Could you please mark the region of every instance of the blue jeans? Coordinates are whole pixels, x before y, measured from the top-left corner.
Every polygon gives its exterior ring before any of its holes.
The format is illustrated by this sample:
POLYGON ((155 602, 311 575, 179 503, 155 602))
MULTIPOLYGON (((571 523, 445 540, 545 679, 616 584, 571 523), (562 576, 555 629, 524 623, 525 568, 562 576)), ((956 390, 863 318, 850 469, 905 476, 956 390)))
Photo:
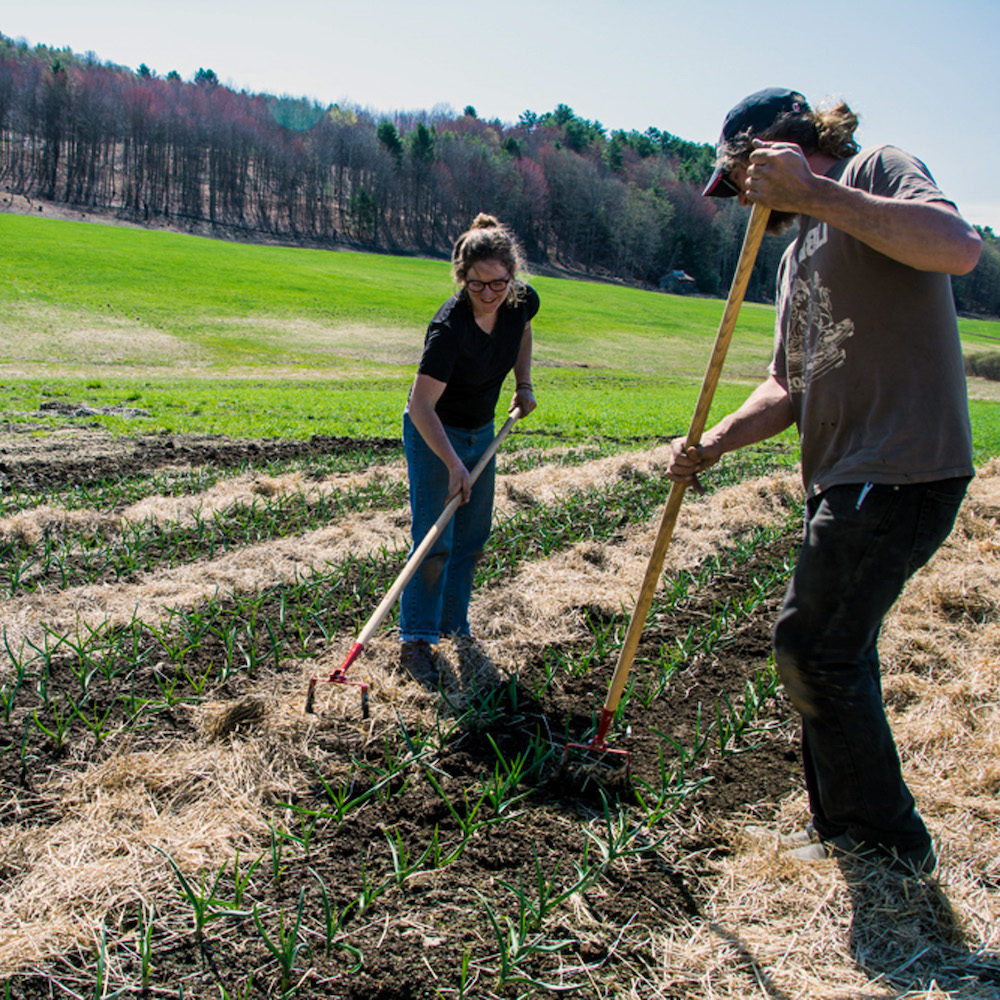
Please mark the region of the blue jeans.
MULTIPOLYGON (((468 613, 476 565, 490 533, 494 492, 495 460, 491 460, 473 485, 470 500, 459 507, 403 592, 400 610, 400 637, 403 643, 421 639, 435 644, 443 634, 470 635, 468 613)), ((407 412, 403 415, 403 441, 408 470, 413 543, 411 555, 446 507, 449 478, 447 466, 429 448, 413 424, 407 412)), ((470 471, 494 439, 493 427, 491 423, 472 430, 444 426, 449 439, 462 460, 470 471)))
POLYGON ((931 840, 902 776, 895 744, 883 708, 877 641, 882 622, 910 576, 928 560, 950 532, 969 482, 964 478, 904 486, 855 484, 833 487, 808 502, 804 542, 774 630, 776 665, 789 697, 802 716, 803 763, 815 831, 825 840, 845 833, 864 848, 884 852, 929 849, 931 840))

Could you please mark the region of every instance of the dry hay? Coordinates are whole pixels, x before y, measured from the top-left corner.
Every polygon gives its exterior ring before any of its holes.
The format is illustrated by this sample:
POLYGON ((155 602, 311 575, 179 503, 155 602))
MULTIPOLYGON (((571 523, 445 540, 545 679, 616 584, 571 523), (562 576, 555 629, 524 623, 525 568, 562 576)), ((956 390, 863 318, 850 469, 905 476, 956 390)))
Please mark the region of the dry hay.
MULTIPOLYGON (((391 632, 373 637, 347 673, 350 684, 325 683, 331 673, 344 663, 353 641, 335 643, 316 659, 303 662, 304 676, 320 678, 316 690, 315 709, 321 716, 335 718, 356 718, 360 710, 360 683, 367 684, 377 708, 373 715, 384 721, 395 717, 396 709, 407 718, 417 720, 425 729, 433 726, 440 709, 438 690, 442 693, 450 710, 460 712, 466 707, 469 694, 496 686, 516 671, 518 663, 507 658, 508 649, 501 644, 456 637, 444 637, 433 649, 432 655, 439 672, 439 682, 431 692, 415 683, 399 665, 399 639, 391 632)), ((368 722, 369 736, 375 731, 376 722, 368 722)), ((303 697, 306 689, 304 685, 300 690, 303 697)))
POLYGON ((0 603, 8 647, 19 651, 27 642, 41 643, 43 634, 42 622, 54 633, 74 634, 79 630, 96 629, 105 623, 122 626, 137 618, 151 623, 164 618, 172 608, 190 608, 218 594, 251 593, 280 584, 291 584, 330 563, 340 562, 352 555, 385 547, 405 547, 408 538, 396 515, 377 513, 353 515, 334 525, 299 535, 243 548, 215 559, 140 574, 138 582, 86 585, 56 592, 40 591, 0 603))
MULTIPOLYGON (((1000 512, 1000 463, 992 462, 979 472, 951 536, 924 570, 915 576, 886 621, 881 642, 888 714, 899 745, 905 776, 938 847, 940 865, 934 880, 905 879, 845 861, 799 863, 782 852, 777 833, 770 840, 746 835, 744 821, 718 829, 719 842, 734 845, 733 853, 710 863, 712 895, 703 920, 664 935, 655 943, 662 962, 651 995, 733 998, 780 996, 836 1000, 906 997, 996 1000, 1000 990, 1000 900, 993 889, 1000 881, 1000 675, 1000 557, 995 518, 1000 512)), ((806 796, 799 792, 780 804, 773 828, 786 833, 801 827, 809 817, 806 796)))
MULTIPOLYGON (((584 540, 551 558, 526 564, 504 588, 483 595, 472 606, 471 619, 474 633, 522 647, 569 640, 584 633, 584 614, 595 607, 611 614, 630 609, 641 584, 660 523, 659 513, 653 520, 624 529, 620 537, 605 543, 584 540)), ((784 523, 791 498, 802 493, 798 477, 790 472, 734 485, 683 507, 665 562, 664 572, 668 575, 693 567, 750 528, 784 523)))
MULTIPOLYGON (((190 608, 221 593, 248 593, 295 581, 349 556, 408 546, 409 511, 400 510, 354 514, 311 532, 252 545, 216 558, 139 574, 130 580, 33 593, 0 602, 8 647, 16 651, 44 640, 43 622, 52 632, 72 634, 107 623, 119 626, 137 618, 147 621, 163 620, 173 608, 190 608)), ((505 595, 476 611, 479 632, 493 638, 541 620, 560 635, 582 623, 560 621, 562 611, 587 590, 587 601, 617 609, 630 600, 644 570, 637 568, 618 580, 615 547, 580 544, 561 560, 548 560, 528 566, 512 588, 519 592, 564 594, 557 607, 517 609, 505 595), (605 572, 593 571, 606 558, 605 572)), ((707 501, 688 505, 679 525, 668 568, 697 560, 727 536, 726 523, 735 522, 739 531, 759 519, 775 518, 795 486, 792 474, 722 489, 707 501)), ((297 473, 273 478, 250 474, 232 478, 192 497, 151 497, 129 508, 122 517, 133 522, 149 519, 183 523, 263 494, 356 487, 404 473, 401 463, 306 486, 297 473)), ((498 478, 497 518, 506 516, 526 502, 543 503, 620 478, 658 474, 669 452, 663 447, 650 453, 631 453, 569 467, 542 467, 498 478)), ((92 530, 113 531, 113 519, 94 510, 71 512, 42 507, 0 522, 0 531, 17 529, 27 538, 74 519, 92 530)), ((627 562, 647 558, 657 526, 652 523, 631 530, 627 562)), ((5 648, 0 653, 0 674, 9 662, 5 648)), ((526 641, 537 641, 533 632, 526 641)))
MULTIPOLYGON (((838 1000, 908 996, 995 999, 997 986, 974 979, 975 951, 994 961, 1000 949, 1000 905, 986 887, 1000 879, 996 794, 1000 763, 998 744, 996 587, 998 550, 990 521, 1000 510, 1000 469, 994 464, 975 482, 956 531, 929 567, 914 579, 884 628, 885 687, 909 782, 941 849, 940 882, 923 886, 826 861, 803 867, 780 854, 776 844, 744 837, 741 825, 720 827, 704 815, 691 821, 732 849, 722 859, 704 859, 704 919, 657 934, 651 944, 659 966, 638 971, 622 997, 803 997, 838 1000), (931 981, 937 967, 946 986, 902 993, 912 975, 931 981)), ((303 662, 301 675, 263 683, 241 702, 204 705, 196 711, 198 740, 167 742, 157 754, 131 753, 127 745, 86 775, 54 776, 40 792, 62 817, 51 827, 0 832, 0 855, 8 872, 0 905, 0 971, 93 939, 101 918, 133 900, 169 897, 177 888, 159 846, 186 872, 224 863, 265 835, 267 822, 281 822, 274 803, 293 793, 316 726, 335 733, 344 750, 317 762, 334 779, 349 772, 350 748, 381 737, 396 712, 429 728, 439 716, 437 699, 400 674, 392 635, 375 637, 351 674, 372 684, 379 710, 362 723, 356 687, 320 685, 318 718, 302 716, 305 681, 339 667, 350 643, 342 636, 319 661, 303 662)), ((492 631, 478 647, 443 641, 435 651, 449 694, 458 704, 471 685, 517 668, 524 645, 577 633, 580 599, 615 610, 632 600, 657 528, 657 519, 627 531, 617 545, 586 544, 524 568, 513 581, 473 602, 474 626, 492 631)), ((751 525, 787 517, 787 499, 799 489, 792 475, 734 486, 685 507, 667 568, 672 571, 695 562, 751 525)), ((322 549, 314 532, 289 544, 253 547, 243 572, 260 581, 277 571, 275 553, 322 549)), ((506 478, 524 501, 559 489, 543 469, 506 478)), ((389 514, 375 519, 349 519, 325 532, 367 523, 372 548, 400 529, 389 514)), ((792 830, 807 817, 803 794, 779 804, 777 827, 792 830)), ((101 587, 88 611, 121 607, 130 616, 140 591, 123 589, 116 602, 101 587)), ((629 466, 603 460, 596 482, 629 466)), ((66 594, 66 622, 86 602, 66 594)), ((350 532, 326 544, 358 551, 350 532)), ((234 564, 230 586, 246 585, 234 564)), ((159 599, 177 601, 180 587, 159 599)), ((182 599, 197 600, 193 584, 182 599)))
POLYGON ((655 982, 662 996, 737 998, 780 997, 825 1000, 870 1000, 899 997, 932 997, 995 998, 997 986, 970 978, 958 990, 932 986, 911 992, 908 988, 916 970, 932 983, 936 976, 953 984, 974 961, 970 951, 977 943, 954 910, 969 912, 982 907, 986 899, 959 899, 954 886, 907 880, 849 862, 800 863, 777 852, 774 847, 754 840, 742 840, 735 833, 737 855, 716 867, 712 896, 700 921, 672 929, 653 943, 660 962, 655 982))
POLYGON ((303 473, 298 471, 276 476, 253 472, 222 480, 200 494, 182 497, 160 496, 145 498, 122 511, 122 521, 135 524, 146 522, 158 524, 173 523, 184 525, 231 508, 251 506, 258 497, 272 498, 291 494, 300 495, 308 502, 340 492, 361 488, 378 483, 399 481, 405 477, 405 465, 399 461, 375 466, 368 470, 359 472, 332 474, 322 479, 307 479, 303 473))
POLYGON ((17 872, 0 896, 0 971, 9 971, 72 946, 94 941, 96 928, 109 911, 120 911, 137 900, 164 899, 178 888, 165 858, 156 849, 166 852, 183 872, 210 870, 230 860, 238 849, 253 850, 267 831, 262 804, 286 792, 295 769, 289 760, 303 740, 294 738, 304 725, 300 712, 292 724, 264 729, 260 739, 166 744, 155 752, 133 752, 125 744, 108 760, 81 774, 56 775, 35 790, 58 815, 56 821, 40 827, 8 830, 0 834, 0 857, 17 872))
POLYGON ((661 446, 650 451, 621 454, 576 465, 553 465, 548 452, 539 455, 540 463, 537 467, 511 475, 498 476, 495 507, 500 516, 508 516, 523 508, 554 501, 573 493, 582 493, 602 488, 618 480, 645 478, 663 474, 670 461, 670 446, 661 446))
POLYGON ((69 532, 88 537, 118 534, 119 522, 115 517, 92 509, 69 510, 42 504, 41 506, 0 519, 0 543, 7 544, 18 542, 28 546, 34 546, 44 538, 63 535, 69 532))
POLYGON ((300 471, 272 477, 254 471, 221 480, 201 493, 181 496, 150 496, 124 508, 118 516, 87 508, 69 510, 44 504, 0 519, 0 542, 20 541, 32 546, 44 537, 69 530, 85 537, 120 534, 126 526, 157 525, 186 526, 234 508, 251 506, 260 498, 273 498, 292 494, 301 496, 308 502, 339 492, 383 482, 398 481, 405 477, 405 466, 400 462, 377 466, 363 472, 333 474, 321 480, 307 479, 300 471))
MULTIPOLYGON (((301 665, 301 675, 265 682, 236 702, 207 704, 191 710, 199 732, 197 741, 168 738, 156 752, 135 752, 123 744, 112 758, 82 775, 56 775, 36 791, 46 803, 55 804, 59 817, 52 825, 0 834, 0 856, 18 875, 0 895, 0 970, 12 969, 95 939, 102 920, 135 901, 163 899, 176 893, 176 880, 159 848, 187 873, 216 868, 267 836, 268 825, 284 821, 275 804, 298 792, 299 775, 311 773, 304 758, 313 758, 333 782, 350 777, 351 748, 382 738, 397 713, 428 732, 439 718, 440 700, 399 672, 397 640, 386 634, 372 639, 350 678, 370 683, 379 708, 367 722, 361 721, 357 686, 319 684, 316 717, 302 715, 307 678, 325 678, 342 663, 351 643, 346 637, 332 643, 324 655, 301 665), (336 733, 341 752, 319 757, 309 737, 319 726, 336 733)), ((387 539, 403 544, 397 516, 362 515, 299 537, 255 546, 216 560, 147 576, 139 585, 76 588, 63 593, 7 601, 8 641, 44 620, 50 628, 74 628, 79 617, 92 622, 154 617, 167 607, 192 604, 208 591, 260 587, 297 576, 303 567, 384 545, 387 539)), ((500 636, 477 643, 445 639, 434 650, 448 704, 461 711, 469 692, 494 684, 517 669, 524 641, 510 621, 500 636)), ((689 507, 688 542, 680 542, 677 563, 696 558, 761 516, 766 481, 732 487, 689 507)), ((621 553, 609 545, 603 558, 625 576, 601 600, 626 600, 630 580, 640 579, 658 520, 634 529, 621 553)), ((538 470, 510 477, 518 490, 551 499, 582 479, 538 470)), ((560 574, 566 598, 597 590, 588 571, 573 577, 559 556, 531 568, 537 579, 548 579, 545 566, 560 574)), ((565 608, 559 601, 543 601, 539 590, 531 625, 542 633, 567 632, 565 608)), ((473 616, 481 621, 484 602, 488 614, 511 618, 522 581, 473 604, 473 616)), ((635 459, 603 460, 581 478, 600 483, 635 464, 635 459)), ((775 517, 792 482, 788 475, 770 483, 775 517)))
POLYGON ((0 831, 0 886, 0 976, 78 946, 88 947, 98 938, 101 921, 136 904, 175 899, 179 884, 161 850, 185 873, 195 875, 232 863, 238 851, 252 859, 270 831, 287 823, 287 814, 278 804, 306 792, 302 776, 312 774, 311 761, 333 782, 349 777, 352 767, 350 750, 371 741, 380 742, 396 720, 394 709, 428 729, 433 724, 437 699, 398 674, 393 643, 375 642, 367 653, 363 676, 378 692, 380 711, 366 722, 359 717, 357 688, 332 684, 319 700, 322 715, 303 714, 305 682, 311 674, 327 675, 340 661, 336 653, 304 665, 301 677, 264 678, 250 694, 235 702, 211 703, 189 708, 199 734, 194 740, 168 736, 156 751, 135 751, 125 742, 108 760, 82 773, 56 774, 34 791, 58 816, 51 824, 0 831), (321 753, 314 737, 319 728, 335 733, 331 752, 321 753))

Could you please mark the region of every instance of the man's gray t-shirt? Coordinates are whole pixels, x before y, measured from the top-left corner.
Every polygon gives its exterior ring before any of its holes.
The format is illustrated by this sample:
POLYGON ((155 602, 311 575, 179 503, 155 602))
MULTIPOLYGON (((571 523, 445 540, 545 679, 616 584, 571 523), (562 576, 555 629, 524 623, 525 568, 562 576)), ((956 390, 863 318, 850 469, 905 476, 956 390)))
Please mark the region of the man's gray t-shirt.
MULTIPOLYGON (((843 483, 907 484, 973 475, 967 391, 950 278, 944 274, 916 270, 813 218, 801 217, 799 234, 782 259, 777 282, 776 345, 770 372, 786 381, 801 441, 803 479, 809 496, 843 483)), ((948 202, 922 162, 893 147, 879 147, 838 162, 826 176, 877 195, 927 202, 948 202)))

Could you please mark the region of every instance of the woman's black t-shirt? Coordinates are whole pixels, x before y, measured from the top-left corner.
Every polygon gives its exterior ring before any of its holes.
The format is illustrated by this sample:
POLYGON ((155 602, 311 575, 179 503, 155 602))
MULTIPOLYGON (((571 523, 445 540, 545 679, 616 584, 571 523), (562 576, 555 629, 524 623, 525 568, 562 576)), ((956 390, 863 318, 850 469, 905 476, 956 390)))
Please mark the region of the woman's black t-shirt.
POLYGON ((434 408, 443 424, 469 429, 483 426, 492 420, 504 379, 512 369, 517 358, 525 328, 540 308, 539 298, 532 286, 526 286, 523 302, 513 305, 505 302, 499 309, 492 334, 485 333, 475 321, 471 306, 465 295, 457 294, 444 303, 429 325, 418 372, 445 383, 446 387, 434 408))

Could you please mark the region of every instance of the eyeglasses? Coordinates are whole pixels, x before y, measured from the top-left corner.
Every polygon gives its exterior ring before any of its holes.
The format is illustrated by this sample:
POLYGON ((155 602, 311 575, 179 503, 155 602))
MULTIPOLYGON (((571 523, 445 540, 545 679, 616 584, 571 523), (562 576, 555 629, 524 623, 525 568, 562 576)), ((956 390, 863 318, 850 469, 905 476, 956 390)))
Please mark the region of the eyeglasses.
POLYGON ((501 292, 506 289, 511 279, 497 279, 487 282, 473 279, 466 281, 465 286, 469 291, 476 293, 482 292, 487 285, 493 292, 501 292))

